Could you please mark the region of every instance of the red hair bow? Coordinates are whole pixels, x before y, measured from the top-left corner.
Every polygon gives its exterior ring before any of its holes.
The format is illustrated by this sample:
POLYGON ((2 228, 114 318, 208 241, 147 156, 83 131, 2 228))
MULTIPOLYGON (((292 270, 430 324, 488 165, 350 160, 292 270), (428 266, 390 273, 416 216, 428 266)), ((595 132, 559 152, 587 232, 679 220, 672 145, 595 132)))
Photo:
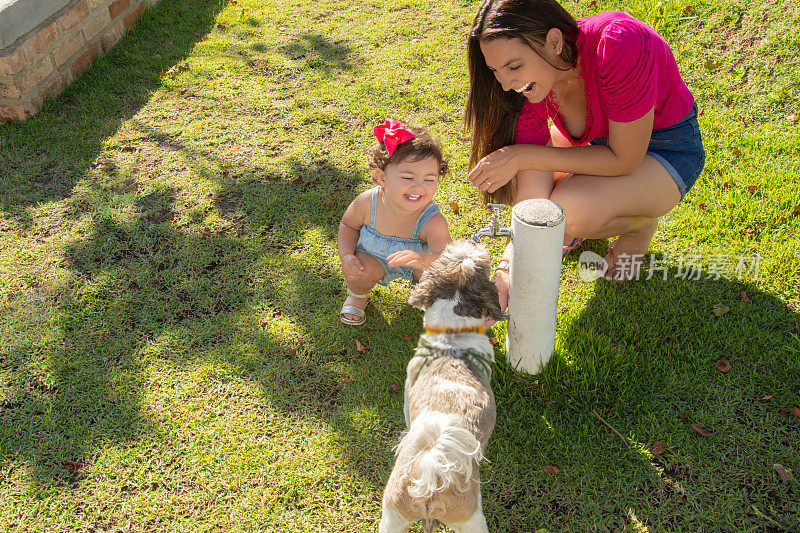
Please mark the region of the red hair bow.
POLYGON ((414 138, 414 134, 405 128, 405 124, 391 118, 387 118, 384 124, 375 126, 374 131, 378 140, 383 142, 389 155, 392 155, 398 146, 403 143, 414 138))

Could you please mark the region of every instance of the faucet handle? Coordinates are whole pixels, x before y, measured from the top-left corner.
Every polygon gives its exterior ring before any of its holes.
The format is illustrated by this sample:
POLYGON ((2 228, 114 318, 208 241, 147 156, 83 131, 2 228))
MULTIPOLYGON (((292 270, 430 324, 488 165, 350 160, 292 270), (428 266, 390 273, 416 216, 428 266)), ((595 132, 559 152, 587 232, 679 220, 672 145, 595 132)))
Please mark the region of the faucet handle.
POLYGON ((509 207, 505 204, 501 204, 490 203, 486 204, 486 209, 490 209, 496 212, 499 212, 508 208, 509 207))

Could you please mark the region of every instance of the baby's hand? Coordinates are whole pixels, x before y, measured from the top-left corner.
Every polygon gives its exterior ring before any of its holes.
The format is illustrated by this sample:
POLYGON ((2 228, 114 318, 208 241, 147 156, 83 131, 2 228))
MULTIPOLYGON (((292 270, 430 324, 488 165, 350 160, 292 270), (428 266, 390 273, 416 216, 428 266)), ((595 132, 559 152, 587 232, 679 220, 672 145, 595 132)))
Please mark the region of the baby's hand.
POLYGON ((341 258, 342 271, 346 278, 353 279, 360 279, 364 278, 366 271, 363 265, 356 255, 352 254, 348 254, 341 258))
POLYGON ((401 266, 408 266, 416 268, 423 267, 424 255, 410 250, 402 250, 392 254, 387 257, 387 261, 390 267, 401 266))

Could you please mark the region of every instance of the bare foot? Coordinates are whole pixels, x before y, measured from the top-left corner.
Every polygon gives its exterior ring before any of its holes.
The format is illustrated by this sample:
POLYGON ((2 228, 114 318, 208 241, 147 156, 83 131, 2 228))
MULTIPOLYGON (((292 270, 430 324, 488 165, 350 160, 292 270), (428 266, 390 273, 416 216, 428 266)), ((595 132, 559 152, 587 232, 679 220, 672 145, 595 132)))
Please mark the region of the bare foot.
POLYGON ((643 219, 644 225, 639 229, 619 236, 611 245, 605 259, 607 267, 603 276, 608 281, 630 281, 634 279, 638 279, 643 258, 656 231, 658 218, 651 219, 643 219))

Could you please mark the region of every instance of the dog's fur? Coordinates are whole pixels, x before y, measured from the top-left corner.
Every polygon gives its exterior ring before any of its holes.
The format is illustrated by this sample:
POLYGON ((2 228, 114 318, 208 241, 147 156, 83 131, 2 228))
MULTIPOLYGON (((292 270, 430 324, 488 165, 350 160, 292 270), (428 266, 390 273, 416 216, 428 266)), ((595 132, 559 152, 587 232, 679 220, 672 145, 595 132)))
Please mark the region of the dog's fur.
MULTIPOLYGON (((379 531, 385 533, 406 531, 413 522, 422 519, 425 532, 433 531, 442 522, 457 532, 471 533, 488 531, 482 511, 479 480, 479 463, 495 424, 496 408, 489 377, 473 359, 453 356, 470 349, 476 350, 493 363, 493 348, 485 334, 473 332, 423 334, 415 355, 408 364, 405 388, 405 416, 408 429, 397 446, 397 460, 384 492, 382 515, 379 531), (432 348, 422 349, 423 342, 432 348)), ((498 293, 490 278, 490 257, 484 248, 468 241, 459 241, 450 245, 422 276, 419 284, 412 292, 409 303, 425 311, 425 327, 454 329, 483 326, 485 317, 501 319, 498 293)))

